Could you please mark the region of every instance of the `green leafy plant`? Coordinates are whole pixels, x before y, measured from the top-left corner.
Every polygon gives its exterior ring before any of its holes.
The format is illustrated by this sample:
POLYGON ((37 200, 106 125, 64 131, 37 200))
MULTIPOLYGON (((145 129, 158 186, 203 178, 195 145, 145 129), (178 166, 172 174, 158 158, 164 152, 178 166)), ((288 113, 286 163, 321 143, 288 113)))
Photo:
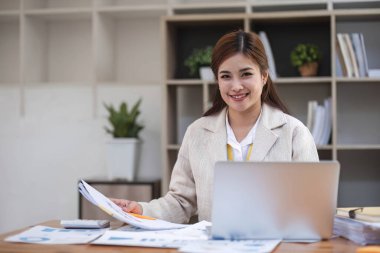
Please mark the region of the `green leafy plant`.
POLYGON ((128 107, 126 103, 122 102, 118 111, 111 105, 103 104, 109 113, 108 120, 111 125, 113 129, 105 127, 106 132, 110 134, 115 138, 139 138, 138 136, 139 132, 145 127, 137 123, 137 119, 140 113, 139 107, 141 103, 141 99, 139 99, 129 112, 128 107))
POLYGON ((307 63, 316 62, 318 62, 321 58, 321 54, 318 47, 316 45, 310 44, 304 44, 302 43, 297 45, 291 53, 290 57, 291 59, 292 65, 296 67, 299 67, 307 63))
POLYGON ((201 66, 210 66, 211 64, 212 47, 210 46, 206 46, 208 47, 194 49, 193 51, 185 61, 184 63, 187 68, 188 66, 190 73, 190 75, 195 76, 201 66))

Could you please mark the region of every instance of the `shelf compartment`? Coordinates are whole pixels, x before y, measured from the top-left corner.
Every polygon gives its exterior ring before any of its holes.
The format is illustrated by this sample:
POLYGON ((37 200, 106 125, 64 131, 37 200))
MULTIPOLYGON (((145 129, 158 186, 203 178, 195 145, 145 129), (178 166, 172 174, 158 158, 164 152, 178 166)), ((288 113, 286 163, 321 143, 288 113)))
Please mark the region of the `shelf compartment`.
POLYGON ((272 16, 269 18, 263 15, 252 16, 250 27, 255 32, 265 31, 267 35, 273 54, 275 64, 278 77, 300 77, 299 70, 291 65, 290 56, 292 50, 300 43, 310 43, 318 46, 322 55, 318 70, 318 76, 327 77, 331 77, 331 48, 330 50, 331 38, 330 32, 331 22, 329 16, 320 16, 316 14, 316 16, 293 17, 289 16, 272 16))
POLYGON ((338 150, 337 157, 341 165, 340 176, 338 199, 338 206, 367 206, 378 205, 380 202, 380 195, 375 193, 380 192, 380 158, 379 160, 380 150, 338 150))
POLYGON ((321 146, 323 147, 318 147, 317 151, 318 151, 319 160, 322 161, 327 161, 325 160, 329 161, 333 160, 332 147, 330 146, 321 146))
POLYGON ((39 15, 29 14, 25 16, 25 39, 24 43, 25 51, 24 59, 25 65, 25 71, 24 76, 26 83, 52 83, 89 82, 93 80, 92 55, 92 30, 91 13, 79 13, 52 15, 48 14, 43 16, 39 15))
POLYGON ((280 96, 288 107, 290 111, 291 115, 295 117, 301 121, 306 125, 307 121, 308 105, 309 100, 316 100, 319 104, 323 104, 324 99, 331 97, 331 84, 322 82, 323 83, 294 83, 278 84, 277 86, 280 96))
MULTIPOLYGON (((167 53, 167 59, 169 59, 168 66, 173 66, 173 68, 169 69, 167 79, 184 79, 195 78, 190 75, 188 70, 184 64, 185 59, 191 54, 194 49, 198 48, 202 48, 206 46, 214 46, 219 38, 226 33, 239 29, 244 29, 244 19, 231 19, 227 20, 195 20, 188 22, 175 22, 177 23, 168 22, 168 47, 171 51, 167 53)), ((199 75, 194 77, 199 79, 199 75)))
POLYGON ((19 11, 20 7, 20 0, 1 0, 0 3, 0 12, 11 11, 19 11))
POLYGON ((12 16, 5 18, 0 15, 0 56, 0 85, 5 84, 20 83, 20 23, 18 18, 12 16))
POLYGON ((56 9, 66 9, 87 8, 91 8, 92 6, 92 0, 24 0, 24 6, 25 10, 49 9, 53 10, 56 9))
POLYGON ((380 101, 378 97, 380 90, 380 83, 364 83, 358 82, 356 83, 350 82, 337 83, 337 145, 380 145, 380 119, 379 115, 380 101))
MULTIPOLYGON (((380 26, 380 10, 375 14, 368 14, 364 17, 356 15, 350 15, 346 14, 344 15, 340 15, 336 17, 336 29, 337 33, 362 33, 363 35, 368 64, 368 69, 380 69, 380 51, 378 47, 380 43, 380 36, 377 36, 374 31, 377 31, 380 26)), ((372 78, 361 78, 357 81, 366 81, 372 78)), ((379 79, 379 77, 373 79, 379 79)))
POLYGON ((167 86, 167 104, 167 109, 169 113, 167 132, 168 140, 168 145, 176 145, 181 144, 186 130, 189 125, 194 121, 202 116, 203 112, 203 89, 202 85, 197 86, 179 85, 177 86, 167 86))
POLYGON ((160 37, 160 29, 159 22, 154 18, 129 18, 128 12, 122 11, 118 12, 99 12, 95 17, 95 29, 96 43, 95 47, 96 63, 96 78, 98 82, 114 82, 132 84, 159 84, 161 80, 161 70, 160 43, 151 43, 160 37), (143 51, 145 55, 149 55, 149 59, 140 56, 143 51))

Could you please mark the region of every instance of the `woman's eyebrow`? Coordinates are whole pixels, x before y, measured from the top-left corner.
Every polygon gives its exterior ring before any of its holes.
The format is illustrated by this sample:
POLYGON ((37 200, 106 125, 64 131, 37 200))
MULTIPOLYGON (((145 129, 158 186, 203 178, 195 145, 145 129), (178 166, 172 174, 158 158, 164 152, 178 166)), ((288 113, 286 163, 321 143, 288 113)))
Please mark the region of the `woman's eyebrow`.
POLYGON ((244 68, 240 70, 239 71, 239 72, 243 72, 249 70, 253 70, 253 68, 249 67, 245 67, 247 68, 244 68))

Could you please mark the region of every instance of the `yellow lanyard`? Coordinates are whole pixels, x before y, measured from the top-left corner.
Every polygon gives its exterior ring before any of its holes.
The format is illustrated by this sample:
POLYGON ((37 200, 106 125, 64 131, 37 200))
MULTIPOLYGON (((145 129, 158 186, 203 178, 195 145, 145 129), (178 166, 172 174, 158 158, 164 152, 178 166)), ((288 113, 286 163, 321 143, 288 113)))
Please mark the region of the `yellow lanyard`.
MULTIPOLYGON (((233 161, 234 160, 233 156, 233 152, 232 148, 228 143, 227 146, 227 157, 229 161, 233 161)), ((253 145, 254 144, 250 144, 247 155, 246 160, 248 161, 250 159, 252 151, 253 145)))

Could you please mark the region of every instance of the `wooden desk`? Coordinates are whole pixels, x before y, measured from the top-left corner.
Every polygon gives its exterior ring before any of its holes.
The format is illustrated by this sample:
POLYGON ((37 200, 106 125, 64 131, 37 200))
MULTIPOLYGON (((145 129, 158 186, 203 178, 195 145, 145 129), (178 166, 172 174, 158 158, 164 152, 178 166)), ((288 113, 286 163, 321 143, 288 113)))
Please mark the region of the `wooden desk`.
MULTIPOLYGON (((18 233, 26 229, 26 228, 0 235, 0 253, 22 253, 20 252, 29 253, 33 252, 54 253, 64 252, 67 253, 101 252, 108 253, 126 252, 143 253, 174 253, 179 251, 172 249, 167 249, 149 248, 133 247, 111 246, 89 245, 43 245, 33 244, 11 243, 5 242, 4 239, 8 236, 18 233)), ((282 243, 276 248, 275 253, 295 253, 300 252, 327 253, 331 252, 338 253, 354 253, 359 246, 347 240, 340 238, 336 238, 331 240, 308 244, 300 243, 282 243)), ((41 225, 56 227, 60 227, 58 221, 50 221, 42 224, 41 225)), ((121 223, 113 223, 111 227, 116 227, 121 225, 121 223)))

